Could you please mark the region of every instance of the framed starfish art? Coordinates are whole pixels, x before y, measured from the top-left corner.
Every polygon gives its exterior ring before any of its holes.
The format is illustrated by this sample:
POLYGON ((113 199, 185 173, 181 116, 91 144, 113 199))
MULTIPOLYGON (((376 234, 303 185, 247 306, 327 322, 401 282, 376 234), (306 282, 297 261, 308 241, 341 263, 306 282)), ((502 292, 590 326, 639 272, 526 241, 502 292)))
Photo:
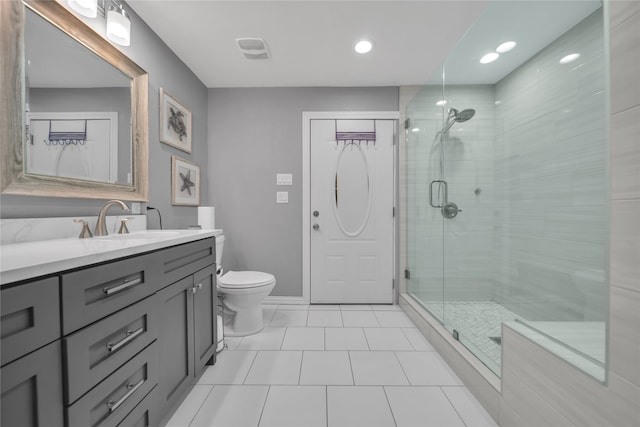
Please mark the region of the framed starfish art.
POLYGON ((197 206, 200 204, 200 167, 199 165, 177 157, 172 155, 172 205, 197 206))

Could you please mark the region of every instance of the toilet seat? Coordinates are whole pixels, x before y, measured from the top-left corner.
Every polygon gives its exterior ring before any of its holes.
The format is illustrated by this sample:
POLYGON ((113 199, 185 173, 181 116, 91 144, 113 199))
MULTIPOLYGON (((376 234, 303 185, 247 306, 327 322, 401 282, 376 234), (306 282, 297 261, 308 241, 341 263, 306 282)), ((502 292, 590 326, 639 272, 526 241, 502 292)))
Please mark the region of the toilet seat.
POLYGON ((218 287, 230 289, 245 289, 261 287, 270 285, 275 282, 275 278, 272 274, 254 271, 229 271, 218 279, 218 287))

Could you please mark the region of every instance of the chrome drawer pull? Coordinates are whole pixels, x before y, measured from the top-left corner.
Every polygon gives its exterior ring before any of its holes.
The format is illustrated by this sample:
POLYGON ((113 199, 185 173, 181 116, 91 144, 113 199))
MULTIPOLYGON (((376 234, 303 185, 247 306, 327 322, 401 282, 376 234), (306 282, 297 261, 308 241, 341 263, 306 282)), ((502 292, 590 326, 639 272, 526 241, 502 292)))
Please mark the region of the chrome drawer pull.
POLYGON ((104 293, 108 296, 126 289, 139 284, 142 283, 142 278, 137 278, 132 280, 123 282, 122 284, 118 285, 112 287, 104 288, 104 293))
POLYGON ((127 330, 125 338, 118 342, 114 344, 110 343, 106 346, 109 352, 115 351, 128 343, 144 332, 144 328, 142 327, 135 331, 127 330))
POLYGON ((116 402, 112 401, 106 402, 110 412, 113 412, 120 406, 132 395, 142 386, 146 379, 142 379, 136 385, 128 384, 127 387, 129 390, 125 395, 116 402))

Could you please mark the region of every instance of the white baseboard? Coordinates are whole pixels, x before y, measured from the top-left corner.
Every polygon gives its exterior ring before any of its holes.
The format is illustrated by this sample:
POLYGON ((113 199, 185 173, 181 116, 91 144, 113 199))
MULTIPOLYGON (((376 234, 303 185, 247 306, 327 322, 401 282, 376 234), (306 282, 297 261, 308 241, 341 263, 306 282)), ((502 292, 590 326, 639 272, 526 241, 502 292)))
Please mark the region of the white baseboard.
POLYGON ((309 305, 309 301, 308 301, 302 297, 286 296, 268 296, 263 300, 263 304, 270 305, 309 305))

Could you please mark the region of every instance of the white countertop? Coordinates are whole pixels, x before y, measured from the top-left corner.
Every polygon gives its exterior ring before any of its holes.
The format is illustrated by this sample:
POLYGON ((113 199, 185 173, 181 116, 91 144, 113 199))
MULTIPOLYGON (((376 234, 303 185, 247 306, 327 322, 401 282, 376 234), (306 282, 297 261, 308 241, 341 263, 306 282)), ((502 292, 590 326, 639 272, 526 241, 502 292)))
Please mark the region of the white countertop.
POLYGON ((138 254, 180 244, 215 236, 220 233, 215 230, 149 230, 123 235, 114 235, 84 239, 70 238, 0 245, 0 281, 1 285, 111 260, 138 254))

